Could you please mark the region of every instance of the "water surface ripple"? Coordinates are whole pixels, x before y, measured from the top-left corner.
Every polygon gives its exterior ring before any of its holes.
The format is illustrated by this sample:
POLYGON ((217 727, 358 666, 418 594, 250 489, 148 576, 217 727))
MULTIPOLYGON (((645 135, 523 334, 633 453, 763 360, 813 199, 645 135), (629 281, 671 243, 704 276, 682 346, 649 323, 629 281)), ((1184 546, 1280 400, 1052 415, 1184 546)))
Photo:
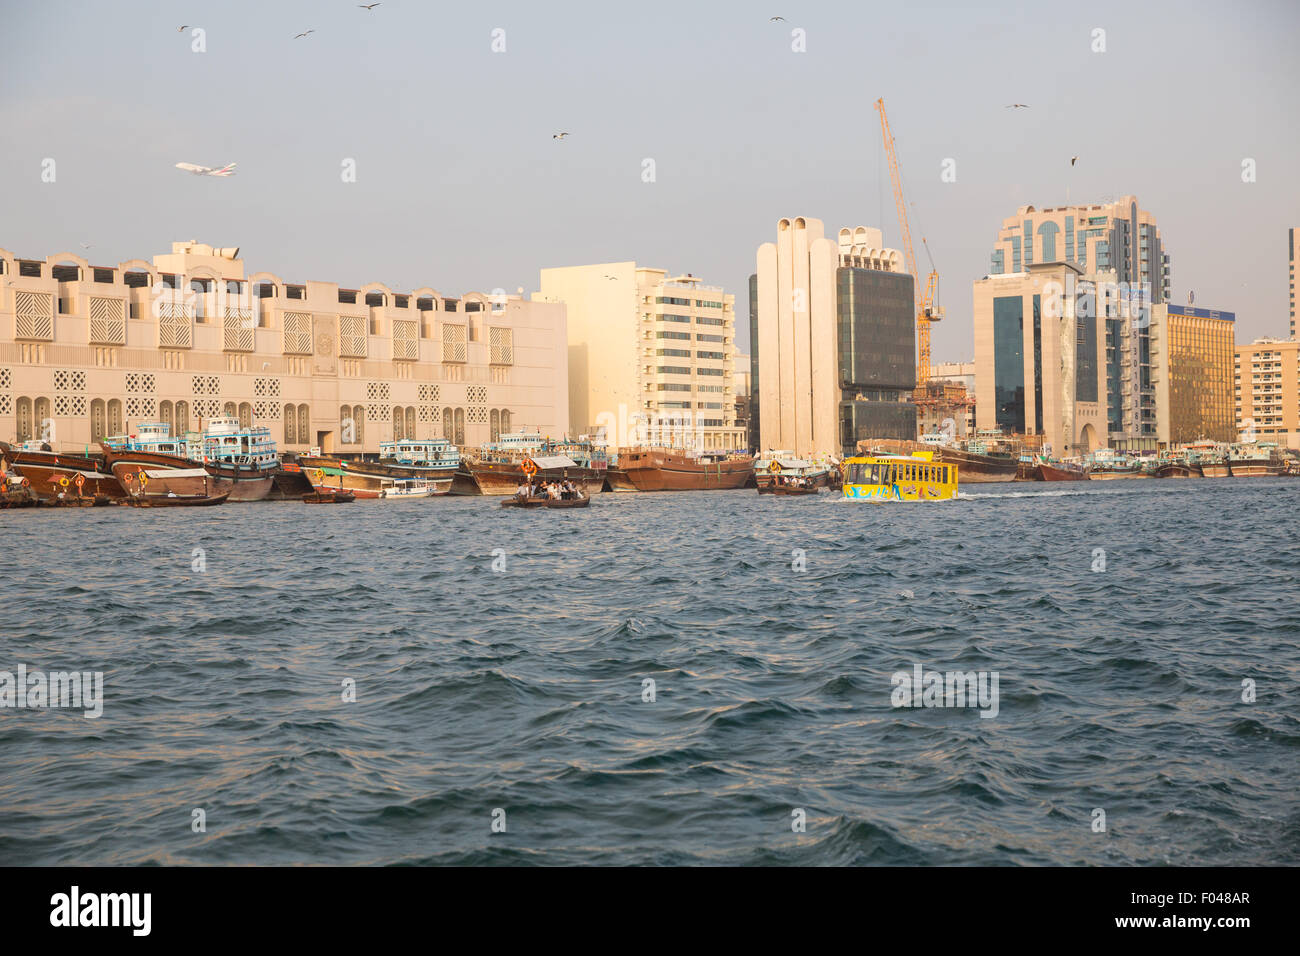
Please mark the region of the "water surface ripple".
POLYGON ((101 719, 56 710, 0 710, 0 864, 247 863, 434 864, 1299 864, 1300 546, 1294 525, 1300 482, 1275 479, 971 486, 961 502, 882 506, 822 497, 780 500, 747 492, 600 496, 587 511, 536 513, 500 509, 493 500, 459 498, 322 507, 285 502, 152 512, 123 509, 0 512, 6 558, 1 669, 103 670, 106 701, 101 719), (1001 711, 892 708, 890 674, 919 664, 932 670, 997 670, 1001 711), (493 809, 506 811, 506 833, 491 833, 493 809), (206 811, 207 832, 191 831, 193 809, 206 811), (807 811, 806 833, 791 831, 794 809, 807 811), (1106 833, 1092 832, 1093 808, 1106 811, 1106 833), (1257 702, 1242 703, 1245 678, 1256 681, 1257 702), (356 703, 341 700, 346 678, 356 680, 356 703), (642 702, 644 679, 656 682, 656 701, 642 702), (203 549, 207 570, 192 571, 193 549, 203 549))

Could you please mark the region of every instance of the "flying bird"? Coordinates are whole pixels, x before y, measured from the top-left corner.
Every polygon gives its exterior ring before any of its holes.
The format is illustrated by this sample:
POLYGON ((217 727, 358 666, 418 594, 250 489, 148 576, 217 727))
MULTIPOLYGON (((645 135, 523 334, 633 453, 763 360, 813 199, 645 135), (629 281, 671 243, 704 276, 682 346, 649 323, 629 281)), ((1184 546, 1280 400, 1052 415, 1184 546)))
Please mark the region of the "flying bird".
POLYGON ((1070 158, 1072 159, 1070 161, 1072 167, 1075 166, 1079 158, 1077 155, 1070 158))
POLYGON ((310 29, 302 33, 295 35, 294 39, 305 37, 317 31, 310 29))
POLYGON ((769 18, 770 22, 779 22, 784 21, 785 18, 780 16, 774 16, 769 18))
POLYGON ((1020 108, 1029 108, 1029 104, 1018 103, 1014 103, 1006 106, 1005 108, 1019 109, 1020 108))
POLYGON ((183 25, 179 27, 178 28, 178 32, 183 32, 188 29, 189 29, 189 25, 183 25))
POLYGON ((553 139, 561 140, 570 135, 568 132, 560 132, 553 134, 553 139))
POLYGON ((82 248, 87 250, 92 248, 92 243, 82 242, 79 244, 82 248))
POLYGON ((368 4, 358 4, 359 7, 367 10, 371 10, 381 4, 378 2, 368 4))

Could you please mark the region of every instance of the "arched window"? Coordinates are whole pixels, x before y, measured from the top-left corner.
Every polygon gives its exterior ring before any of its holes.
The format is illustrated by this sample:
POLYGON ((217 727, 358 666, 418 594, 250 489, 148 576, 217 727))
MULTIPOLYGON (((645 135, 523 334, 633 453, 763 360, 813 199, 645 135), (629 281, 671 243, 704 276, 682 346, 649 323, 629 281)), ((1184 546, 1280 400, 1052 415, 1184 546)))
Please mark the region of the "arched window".
POLYGON ((183 401, 178 401, 175 405, 175 429, 174 434, 179 437, 183 437, 189 429, 189 407, 187 402, 183 401))
POLYGON ((303 444, 310 444, 310 422, 308 404, 302 404, 298 406, 298 430, 299 442, 303 444))
POLYGON ((340 409, 340 442, 343 444, 354 444, 356 440, 355 433, 355 427, 352 418, 351 406, 343 405, 340 409))
POLYGON ((495 442, 498 440, 500 432, 500 415, 497 409, 490 410, 490 441, 495 442))
POLYGON ((253 410, 251 403, 244 402, 239 405, 238 415, 241 427, 247 429, 252 428, 253 410))
POLYGON ((16 438, 19 443, 33 439, 32 427, 33 421, 33 407, 32 400, 27 397, 20 397, 16 404, 16 438))
POLYGON ((169 435, 175 437, 177 434, 173 427, 173 407, 172 402, 165 400, 159 403, 159 420, 168 426, 169 435))
MULTIPOLYGON (((106 405, 103 399, 93 399, 90 407, 91 415, 91 442, 98 442, 106 436, 106 405)), ((19 438, 21 439, 21 432, 19 438)))
POLYGON ((358 405, 353 407, 352 415, 355 429, 355 443, 359 445, 364 445, 364 429, 366 410, 364 406, 358 405))
POLYGON ((237 417, 238 413, 236 405, 234 402, 225 402, 223 409, 223 416, 231 418, 237 417))
POLYGON ((502 409, 500 413, 501 420, 500 423, 500 428, 502 433, 509 433, 511 429, 511 415, 510 411, 506 409, 502 409))
POLYGON ((123 434, 122 402, 117 399, 111 399, 107 405, 107 427, 110 435, 119 435, 123 434))
POLYGON ((45 442, 51 441, 54 436, 54 427, 51 417, 51 404, 48 397, 39 397, 35 399, 33 412, 34 418, 33 426, 38 438, 45 442))
POLYGON ((407 440, 416 440, 416 409, 412 406, 406 407, 406 425, 405 432, 407 440))
POLYGON ((442 414, 442 436, 445 440, 452 441, 454 436, 453 413, 451 407, 444 407, 442 414))
POLYGON ((465 430, 464 432, 465 419, 464 408, 457 408, 454 413, 455 429, 455 436, 454 443, 458 446, 463 446, 465 441, 465 430))
POLYGON ((297 439, 296 428, 297 418, 295 405, 287 404, 284 407, 284 440, 286 444, 297 444, 297 439))
POLYGON ((399 406, 393 406, 392 410, 393 426, 393 441, 401 441, 404 439, 404 417, 402 408, 399 406))

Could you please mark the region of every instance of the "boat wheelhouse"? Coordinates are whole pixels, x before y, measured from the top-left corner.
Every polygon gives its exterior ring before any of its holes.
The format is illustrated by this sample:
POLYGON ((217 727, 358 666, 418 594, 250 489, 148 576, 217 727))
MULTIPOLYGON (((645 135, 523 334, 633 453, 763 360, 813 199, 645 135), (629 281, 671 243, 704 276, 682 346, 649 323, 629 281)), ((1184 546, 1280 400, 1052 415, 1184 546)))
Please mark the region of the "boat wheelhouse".
POLYGON ((454 473, 460 463, 461 457, 459 449, 445 439, 382 441, 380 445, 380 462, 384 464, 395 465, 424 472, 445 472, 448 478, 454 473))
MULTIPOLYGON (((275 474, 280 468, 280 459, 276 446, 267 427, 244 427, 236 417, 218 417, 210 420, 200 436, 203 460, 215 476, 233 479, 235 483, 229 501, 265 500, 271 489, 275 474)), ((188 441, 192 433, 187 433, 188 441)))
POLYGON ((842 465, 844 469, 843 498, 854 499, 913 501, 927 501, 958 498, 958 466, 948 463, 936 463, 931 452, 919 451, 910 456, 881 455, 877 456, 856 456, 846 459, 842 465))

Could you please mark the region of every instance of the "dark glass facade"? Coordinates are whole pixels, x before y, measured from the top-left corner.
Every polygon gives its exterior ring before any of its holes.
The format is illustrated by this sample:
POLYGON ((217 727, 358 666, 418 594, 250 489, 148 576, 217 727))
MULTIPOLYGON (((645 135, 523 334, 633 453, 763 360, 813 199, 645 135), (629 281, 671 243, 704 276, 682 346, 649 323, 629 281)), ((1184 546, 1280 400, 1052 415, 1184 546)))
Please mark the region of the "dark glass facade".
POLYGON ((1033 359, 1035 410, 1035 434, 1042 434, 1044 430, 1042 375, 1043 368, 1042 349, 1041 297, 1035 294, 1032 299, 1033 321, 1033 359))
POLYGON ((996 420, 998 426, 1007 432, 1025 433, 1025 392, 1023 350, 1023 300, 1021 296, 994 297, 994 365, 996 420))
POLYGON ((887 438, 909 440, 916 437, 916 407, 908 400, 916 382, 916 347, 913 281, 909 274, 843 267, 836 272, 838 365, 841 399, 839 416, 842 451, 846 454, 855 452, 858 441, 887 438))
POLYGON ((1098 383, 1097 320, 1093 304, 1084 300, 1090 298, 1091 293, 1081 293, 1076 300, 1076 367, 1075 400, 1083 402, 1098 402, 1098 383))

